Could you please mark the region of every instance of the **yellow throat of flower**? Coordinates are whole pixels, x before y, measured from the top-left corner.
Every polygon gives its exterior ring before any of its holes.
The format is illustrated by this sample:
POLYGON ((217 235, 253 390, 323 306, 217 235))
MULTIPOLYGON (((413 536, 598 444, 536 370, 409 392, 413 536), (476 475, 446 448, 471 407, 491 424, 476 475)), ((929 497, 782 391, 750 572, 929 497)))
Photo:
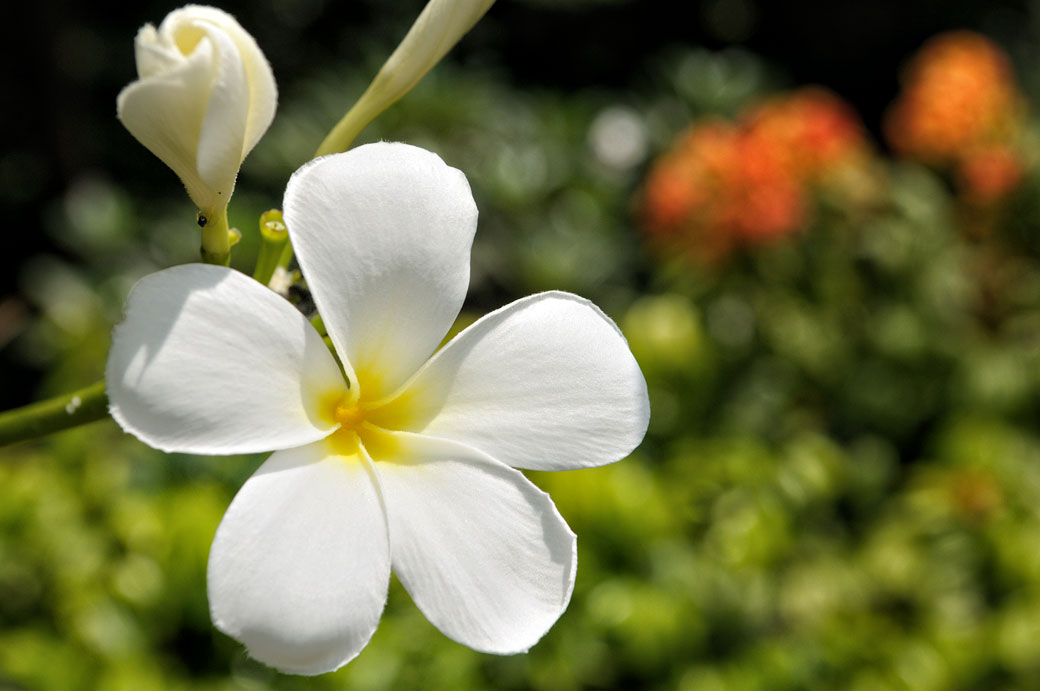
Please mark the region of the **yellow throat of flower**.
POLYGON ((349 404, 345 401, 336 402, 333 412, 333 417, 341 426, 341 431, 352 430, 356 430, 364 421, 366 411, 357 403, 349 404))
POLYGON ((421 427, 422 415, 417 414, 416 406, 417 400, 414 392, 401 392, 390 398, 376 401, 366 400, 358 392, 362 389, 359 385, 352 396, 348 391, 345 396, 342 391, 322 397, 318 404, 319 416, 328 423, 335 424, 339 426, 327 439, 335 453, 345 456, 353 456, 359 453, 359 443, 370 449, 377 448, 384 451, 391 438, 388 434, 394 431, 406 431, 421 427))

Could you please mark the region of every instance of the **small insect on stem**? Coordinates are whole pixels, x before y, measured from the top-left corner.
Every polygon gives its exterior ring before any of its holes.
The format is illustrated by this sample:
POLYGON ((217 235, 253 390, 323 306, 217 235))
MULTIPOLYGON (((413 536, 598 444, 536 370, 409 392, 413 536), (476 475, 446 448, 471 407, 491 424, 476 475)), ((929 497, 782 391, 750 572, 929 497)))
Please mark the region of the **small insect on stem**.
POLYGON ((197 222, 200 227, 205 227, 208 222, 207 218, 200 210, 197 214, 197 222))

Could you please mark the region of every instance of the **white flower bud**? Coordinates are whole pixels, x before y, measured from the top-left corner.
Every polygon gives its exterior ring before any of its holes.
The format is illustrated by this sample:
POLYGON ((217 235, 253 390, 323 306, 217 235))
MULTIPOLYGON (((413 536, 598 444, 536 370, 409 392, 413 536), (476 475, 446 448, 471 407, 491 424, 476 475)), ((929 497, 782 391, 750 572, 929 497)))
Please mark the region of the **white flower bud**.
POLYGON ((365 126, 414 87, 476 23, 489 9, 495 0, 430 0, 402 41, 384 64, 368 88, 335 128, 319 149, 319 155, 344 151, 365 126))
POLYGON ((278 94, 271 68, 254 40, 227 12, 211 7, 189 5, 169 13, 157 29, 149 23, 141 28, 134 41, 139 79, 125 87, 117 98, 117 115, 133 136, 177 173, 191 198, 204 213, 222 213, 232 193, 241 163, 272 122, 278 94))

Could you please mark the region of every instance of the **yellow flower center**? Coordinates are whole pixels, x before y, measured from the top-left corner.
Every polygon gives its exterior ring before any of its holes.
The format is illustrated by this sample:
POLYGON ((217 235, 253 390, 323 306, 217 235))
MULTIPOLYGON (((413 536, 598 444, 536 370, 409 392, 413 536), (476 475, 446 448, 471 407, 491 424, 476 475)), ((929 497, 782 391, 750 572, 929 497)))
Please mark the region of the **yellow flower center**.
POLYGON ((326 439, 336 453, 345 456, 355 456, 358 452, 360 429, 365 423, 365 415, 367 411, 357 404, 344 399, 327 403, 326 411, 340 427, 326 439))
POLYGON ((335 406, 333 413, 333 417, 341 426, 340 430, 354 430, 364 422, 365 415, 366 411, 358 404, 349 405, 344 401, 339 401, 335 406))
MULTIPOLYGON (((320 400, 317 407, 323 420, 338 424, 339 428, 326 438, 334 452, 346 457, 355 456, 360 453, 360 446, 364 446, 373 458, 391 455, 391 438, 388 433, 420 429, 425 415, 416 411, 417 400, 415 392, 400 392, 392 398, 372 401, 357 393, 363 388, 360 384, 353 394, 343 395, 342 391, 324 396, 320 400)), ((366 384, 370 380, 359 376, 366 384)))

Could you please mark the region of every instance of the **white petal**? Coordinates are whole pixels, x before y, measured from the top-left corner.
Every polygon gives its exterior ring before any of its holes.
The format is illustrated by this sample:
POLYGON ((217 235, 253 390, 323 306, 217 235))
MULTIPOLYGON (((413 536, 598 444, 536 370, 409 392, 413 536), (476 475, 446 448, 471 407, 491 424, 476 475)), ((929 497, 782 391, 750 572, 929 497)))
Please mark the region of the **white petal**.
POLYGON ((379 434, 365 433, 363 439, 374 461, 387 510, 394 571, 426 617, 449 637, 479 651, 506 654, 526 651, 547 632, 567 607, 571 596, 576 570, 576 538, 547 495, 514 470, 463 445, 405 433, 379 434))
POLYGON ((317 306, 341 359, 348 361, 361 380, 360 396, 371 401, 391 392, 418 369, 443 338, 462 305, 469 282, 469 254, 478 214, 464 174, 444 164, 437 155, 405 144, 378 143, 314 160, 297 171, 291 178, 284 198, 284 214, 294 249, 317 306))
POLYGON ((344 378, 322 340, 304 317, 285 300, 241 273, 222 267, 193 264, 170 268, 142 279, 129 296, 125 321, 115 328, 106 371, 111 413, 123 428, 152 446, 163 450, 202 454, 247 453, 298 446, 324 437, 336 426, 331 409, 346 393, 344 378))
POLYGON ((206 37, 214 46, 214 62, 211 91, 199 134, 197 157, 198 172, 201 179, 218 196, 222 209, 233 191, 238 171, 245 156, 243 149, 249 106, 249 87, 245 66, 236 45, 225 32, 205 21, 197 20, 192 24, 206 32, 206 37))
POLYGON ((278 96, 271 69, 255 41, 229 14, 215 8, 190 5, 169 13, 158 29, 146 24, 138 33, 135 44, 139 80, 125 88, 117 100, 118 115, 133 135, 179 175, 193 201, 207 213, 216 213, 226 205, 232 193, 239 165, 272 121, 278 96))
MULTIPOLYGON (((196 165, 196 156, 199 133, 209 97, 209 90, 212 79, 212 44, 205 42, 177 66, 134 82, 123 89, 117 97, 117 116, 134 137, 173 170, 181 179, 193 201, 201 207, 211 205, 214 197, 199 177, 196 165)), ((146 32, 146 27, 138 34, 138 42, 146 32)))
POLYGON ((245 138, 242 154, 243 158, 249 153, 267 129, 274 117, 277 101, 277 89, 273 74, 269 64, 253 37, 238 23, 233 16, 217 8, 202 6, 190 6, 170 14, 171 16, 184 11, 186 17, 211 23, 223 31, 234 44, 245 69, 249 88, 249 112, 245 129, 245 138))
POLYGON ((139 77, 143 79, 164 71, 177 68, 186 59, 174 46, 159 40, 155 27, 150 24, 145 24, 139 31, 135 39, 135 59, 139 77))
POLYGON ((438 352, 387 410, 395 418, 389 426, 464 442, 511 466, 530 469, 561 470, 601 465, 621 459, 642 441, 649 419, 649 405, 645 380, 623 336, 611 320, 589 301, 567 293, 549 292, 519 300, 488 315, 469 327, 438 352))
POLYGON ((370 461, 362 456, 327 455, 329 446, 323 442, 302 448, 274 453, 240 489, 220 524, 211 549, 207 577, 211 615, 218 628, 246 645, 251 656, 282 671, 300 674, 318 674, 334 670, 354 658, 371 638, 385 604, 390 571, 389 549, 386 523, 370 461))

